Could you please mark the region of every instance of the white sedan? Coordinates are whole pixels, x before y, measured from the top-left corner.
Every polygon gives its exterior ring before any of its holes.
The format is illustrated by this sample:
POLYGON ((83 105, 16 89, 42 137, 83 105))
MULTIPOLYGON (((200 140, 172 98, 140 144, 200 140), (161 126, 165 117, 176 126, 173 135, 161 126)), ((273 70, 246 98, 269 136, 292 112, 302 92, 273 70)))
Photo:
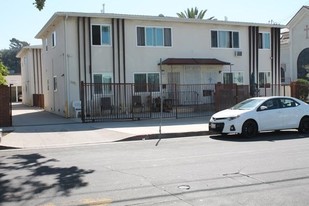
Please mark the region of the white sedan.
POLYGON ((245 100, 228 109, 216 113, 210 118, 209 125, 209 131, 224 134, 240 134, 246 137, 254 137, 258 132, 265 131, 274 131, 286 129, 298 129, 299 132, 305 133, 309 133, 309 105, 306 103, 296 98, 280 96, 274 96, 270 97, 256 97, 245 100))

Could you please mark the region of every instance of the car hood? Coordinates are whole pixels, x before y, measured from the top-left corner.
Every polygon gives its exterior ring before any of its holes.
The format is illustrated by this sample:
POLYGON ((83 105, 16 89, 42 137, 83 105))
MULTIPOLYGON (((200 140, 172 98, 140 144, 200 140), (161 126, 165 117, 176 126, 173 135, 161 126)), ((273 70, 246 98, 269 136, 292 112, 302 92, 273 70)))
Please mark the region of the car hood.
POLYGON ((240 115, 249 111, 251 110, 239 110, 225 109, 227 110, 223 110, 214 114, 212 117, 217 118, 221 118, 234 117, 240 115))

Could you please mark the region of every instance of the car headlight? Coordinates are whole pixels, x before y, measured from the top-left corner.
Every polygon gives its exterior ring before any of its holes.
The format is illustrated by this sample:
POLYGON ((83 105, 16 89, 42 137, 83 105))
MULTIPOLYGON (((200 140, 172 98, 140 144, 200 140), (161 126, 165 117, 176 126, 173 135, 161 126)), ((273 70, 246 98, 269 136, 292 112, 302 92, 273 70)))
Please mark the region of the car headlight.
POLYGON ((229 117, 227 118, 229 122, 230 121, 234 120, 240 117, 240 115, 236 115, 238 116, 229 117))

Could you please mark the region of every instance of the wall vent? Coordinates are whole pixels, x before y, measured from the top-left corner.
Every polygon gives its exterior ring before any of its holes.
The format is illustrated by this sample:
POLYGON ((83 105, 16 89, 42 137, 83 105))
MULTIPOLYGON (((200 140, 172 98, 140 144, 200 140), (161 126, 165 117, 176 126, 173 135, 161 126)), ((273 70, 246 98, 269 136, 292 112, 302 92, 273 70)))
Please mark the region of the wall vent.
POLYGON ((234 55, 235 53, 235 56, 242 56, 242 51, 235 51, 234 55))

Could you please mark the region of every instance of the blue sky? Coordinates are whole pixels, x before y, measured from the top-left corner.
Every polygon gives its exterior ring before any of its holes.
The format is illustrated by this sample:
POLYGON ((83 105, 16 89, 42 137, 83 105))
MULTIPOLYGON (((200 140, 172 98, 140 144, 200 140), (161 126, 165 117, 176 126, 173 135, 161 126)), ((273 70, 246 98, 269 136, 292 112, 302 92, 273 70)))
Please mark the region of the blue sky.
POLYGON ((112 13, 148 15, 156 16, 160 14, 167 16, 176 16, 176 13, 183 11, 187 8, 196 7, 200 10, 207 10, 206 17, 213 16, 219 20, 224 20, 225 16, 230 21, 252 22, 261 23, 267 23, 271 20, 277 23, 285 25, 303 5, 309 5, 309 0, 260 0, 256 1, 244 0, 179 0, 92 0, 47 0, 45 7, 42 11, 38 11, 33 4, 34 0, 1 0, 0 5, 1 11, 0 16, 0 49, 9 49, 10 39, 15 38, 22 41, 26 41, 32 45, 41 44, 41 40, 35 39, 34 37, 54 13, 58 11, 64 11, 83 12, 96 13, 102 10, 102 4, 105 4, 105 13, 112 13))

